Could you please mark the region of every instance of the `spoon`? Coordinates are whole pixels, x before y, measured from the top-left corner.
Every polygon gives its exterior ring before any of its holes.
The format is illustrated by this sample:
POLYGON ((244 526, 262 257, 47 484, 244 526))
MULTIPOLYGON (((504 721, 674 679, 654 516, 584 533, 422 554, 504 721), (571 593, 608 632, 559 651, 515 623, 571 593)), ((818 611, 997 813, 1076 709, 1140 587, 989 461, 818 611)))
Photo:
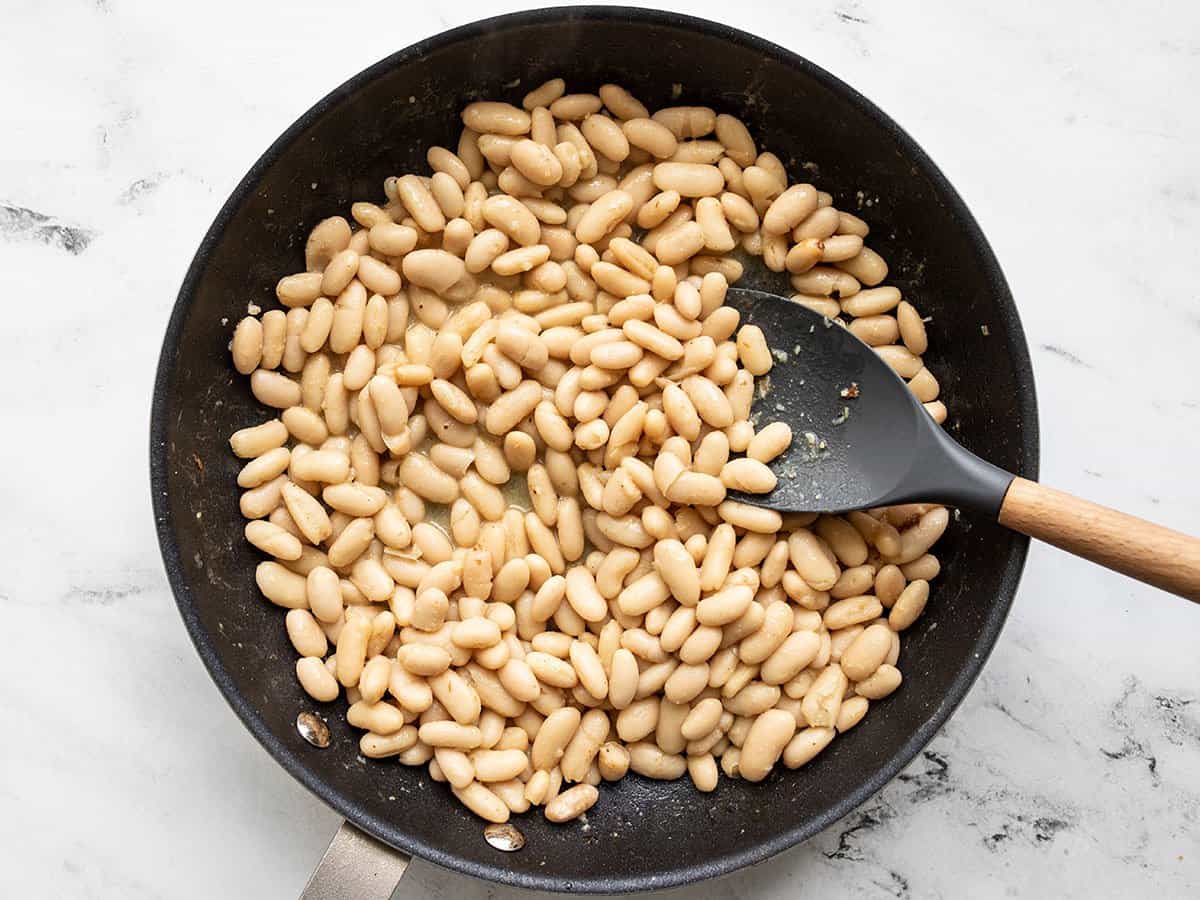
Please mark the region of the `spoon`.
POLYGON ((777 295, 731 287, 725 302, 739 310, 742 323, 760 326, 775 359, 767 391, 757 391, 754 412, 760 422, 783 421, 793 429, 792 445, 771 464, 780 481, 770 494, 732 494, 737 500, 786 512, 839 512, 913 502, 939 502, 985 514, 1007 527, 1124 574, 1200 603, 1200 540, 1008 473, 962 447, 932 418, 888 363, 847 329, 819 313, 777 295))

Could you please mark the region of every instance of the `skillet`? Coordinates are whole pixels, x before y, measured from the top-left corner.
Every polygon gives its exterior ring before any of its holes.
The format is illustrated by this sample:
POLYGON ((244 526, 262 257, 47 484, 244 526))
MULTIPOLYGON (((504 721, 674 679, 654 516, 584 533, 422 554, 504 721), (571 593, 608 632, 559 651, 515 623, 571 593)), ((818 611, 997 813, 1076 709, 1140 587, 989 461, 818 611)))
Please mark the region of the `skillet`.
MULTIPOLYGON (((906 685, 801 771, 777 771, 762 785, 724 779, 715 794, 699 795, 687 781, 656 782, 634 775, 607 787, 583 826, 551 826, 540 814, 515 817, 528 842, 518 853, 501 853, 482 839, 482 824, 422 770, 361 758, 340 704, 316 704, 299 689, 280 611, 261 599, 253 581, 257 554, 243 539, 228 434, 266 417, 228 360, 230 331, 250 301, 271 309, 279 275, 301 269, 304 240, 317 220, 346 210, 351 200, 380 195, 385 176, 425 171, 424 148, 455 144, 462 105, 479 98, 519 100, 525 92, 550 77, 565 76, 570 90, 592 90, 608 80, 623 84, 652 109, 671 104, 673 85, 682 86, 682 101, 740 115, 760 144, 783 158, 792 180, 812 180, 872 225, 870 244, 891 262, 890 280, 932 318, 928 364, 941 383, 955 438, 1009 471, 1036 479, 1038 431, 1032 370, 1020 320, 996 258, 961 198, 913 139, 874 105, 833 76, 787 49, 726 26, 673 13, 614 7, 574 7, 523 12, 466 25, 412 45, 352 77, 299 118, 256 162, 218 213, 187 272, 165 334, 153 395, 150 459, 154 512, 163 560, 182 618, 210 675, 245 725, 283 767, 361 831, 397 850, 473 876, 523 888, 588 893, 634 892, 694 882, 759 862, 813 835, 859 806, 909 763, 951 715, 982 669, 1009 611, 1024 563, 1028 539, 965 513, 937 546, 943 567, 926 614, 907 634, 900 662, 906 685), (296 716, 314 710, 330 723, 331 746, 315 749, 297 733, 296 716)), ((778 291, 780 286, 751 267, 740 285, 778 291)))

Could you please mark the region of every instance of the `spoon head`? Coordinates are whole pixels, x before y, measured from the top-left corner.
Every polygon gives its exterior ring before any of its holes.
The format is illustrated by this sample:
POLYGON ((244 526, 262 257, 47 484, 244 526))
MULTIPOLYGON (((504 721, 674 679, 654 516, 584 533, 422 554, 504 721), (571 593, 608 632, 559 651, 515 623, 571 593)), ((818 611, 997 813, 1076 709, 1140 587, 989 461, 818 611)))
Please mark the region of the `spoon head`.
POLYGON ((783 511, 838 512, 903 502, 928 489, 928 478, 919 477, 925 467, 936 466, 947 438, 896 373, 874 350, 838 323, 810 309, 774 294, 730 287, 725 301, 741 313, 741 324, 761 327, 774 359, 773 369, 759 380, 751 413, 757 429, 777 420, 789 424, 794 435, 790 447, 770 464, 779 482, 769 495, 738 494, 738 500, 783 511))

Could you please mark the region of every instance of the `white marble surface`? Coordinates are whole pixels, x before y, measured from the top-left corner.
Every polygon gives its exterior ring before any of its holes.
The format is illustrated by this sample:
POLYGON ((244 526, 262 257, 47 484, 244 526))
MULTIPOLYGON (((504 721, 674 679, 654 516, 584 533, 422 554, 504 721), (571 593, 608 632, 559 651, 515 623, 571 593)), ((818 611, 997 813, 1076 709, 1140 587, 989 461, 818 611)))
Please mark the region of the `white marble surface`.
MULTIPOLYGON (((336 824, 336 817, 287 776, 240 726, 202 670, 169 596, 152 530, 145 454, 151 380, 162 331, 185 267, 216 210, 257 154, 319 95, 368 64, 415 39, 517 4, 465 0, 443 6, 352 0, 330 3, 213 0, 190 6, 139 0, 9 0, 0 14, 0 270, 2 274, 0 604, 6 638, 0 696, 0 895, 10 897, 295 897, 336 824)), ((1200 78, 1200 7, 1182 3, 818 0, 812 3, 750 1, 675 5, 761 34, 806 54, 872 97, 920 140, 971 204, 1006 269, 1027 327, 1040 390, 1045 480, 1184 529, 1196 529, 1200 411, 1196 359, 1200 352, 1200 116, 1190 98, 1200 78)), ((777 898, 830 892, 856 897, 1181 896, 1200 894, 1200 693, 1195 662, 1200 609, 1036 546, 1011 620, 985 674, 956 717, 911 769, 858 812, 801 848, 705 888, 700 896, 777 898)), ((514 894, 416 863, 397 897, 496 898, 514 894)))

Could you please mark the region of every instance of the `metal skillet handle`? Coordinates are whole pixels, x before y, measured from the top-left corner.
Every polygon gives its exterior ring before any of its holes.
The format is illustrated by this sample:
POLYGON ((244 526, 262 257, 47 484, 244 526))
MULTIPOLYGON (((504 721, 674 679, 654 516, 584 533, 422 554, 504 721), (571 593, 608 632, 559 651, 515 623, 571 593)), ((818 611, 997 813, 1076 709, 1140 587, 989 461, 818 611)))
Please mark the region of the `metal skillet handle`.
POLYGON ((300 900, 386 900, 391 896, 409 864, 410 857, 386 845, 344 821, 334 836, 300 896, 300 900))

